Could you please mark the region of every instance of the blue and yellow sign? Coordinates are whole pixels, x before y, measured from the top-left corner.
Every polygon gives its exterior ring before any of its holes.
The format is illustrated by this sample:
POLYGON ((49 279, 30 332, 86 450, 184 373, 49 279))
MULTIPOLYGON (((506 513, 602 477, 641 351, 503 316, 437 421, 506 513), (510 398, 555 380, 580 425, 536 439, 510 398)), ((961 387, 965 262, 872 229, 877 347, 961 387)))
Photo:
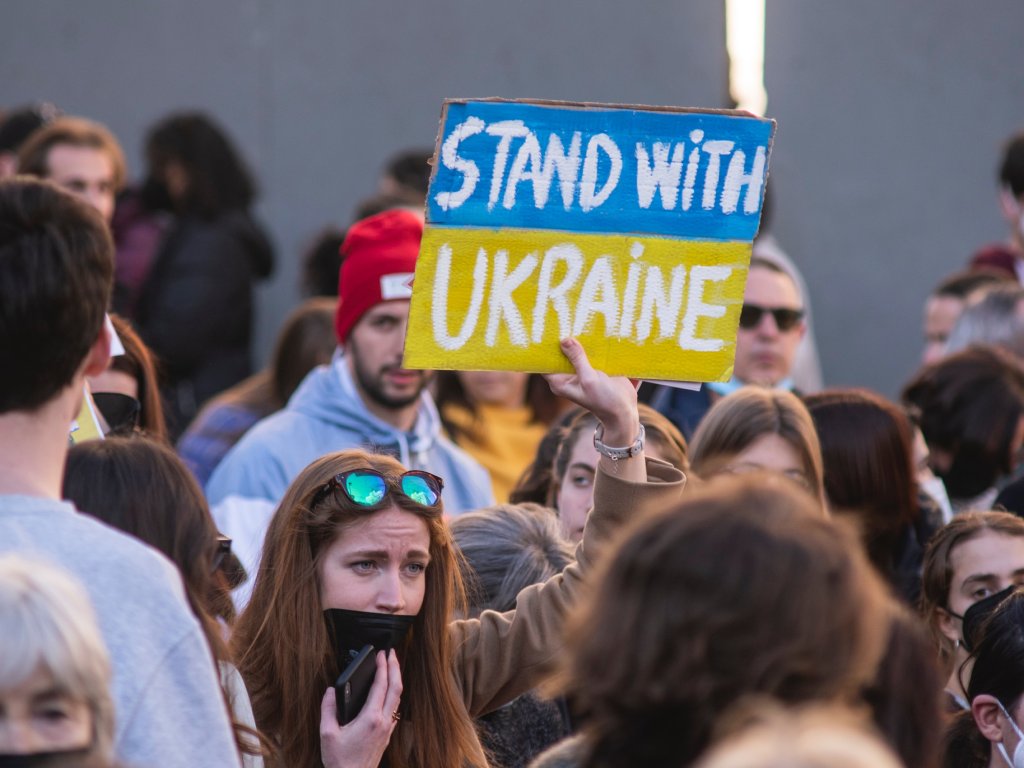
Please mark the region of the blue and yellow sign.
POLYGON ((552 372, 570 370, 557 342, 569 334, 579 338, 595 365, 609 373, 655 379, 726 380, 731 376, 736 331, 752 243, 758 228, 775 122, 742 113, 501 101, 447 101, 444 108, 427 207, 427 223, 416 271, 404 365, 423 368, 552 372))

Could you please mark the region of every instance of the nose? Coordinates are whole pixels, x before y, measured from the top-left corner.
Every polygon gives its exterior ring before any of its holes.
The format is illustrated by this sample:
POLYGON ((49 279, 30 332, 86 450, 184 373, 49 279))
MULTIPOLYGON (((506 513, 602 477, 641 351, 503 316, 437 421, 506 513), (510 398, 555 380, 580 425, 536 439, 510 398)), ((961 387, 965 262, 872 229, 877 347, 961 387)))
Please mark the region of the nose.
POLYGON ((400 614, 405 608, 406 604, 401 576, 396 569, 387 571, 382 574, 376 599, 376 610, 381 613, 400 614))
POLYGON ((772 337, 779 335, 780 331, 771 312, 764 312, 761 317, 759 322, 755 329, 758 335, 772 337))

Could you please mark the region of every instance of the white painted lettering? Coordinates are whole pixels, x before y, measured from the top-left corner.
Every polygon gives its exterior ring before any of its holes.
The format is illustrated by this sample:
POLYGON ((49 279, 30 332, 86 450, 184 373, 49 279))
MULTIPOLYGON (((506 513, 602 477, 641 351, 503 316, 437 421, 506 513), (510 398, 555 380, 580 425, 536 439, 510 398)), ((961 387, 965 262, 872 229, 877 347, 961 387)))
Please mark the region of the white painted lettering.
POLYGON ((554 245, 545 252, 538 279, 537 297, 533 315, 532 340, 535 344, 541 343, 544 335, 548 305, 552 305, 558 319, 560 340, 571 335, 572 321, 572 314, 566 295, 579 279, 584 261, 583 254, 576 245, 569 243, 554 245), (551 285, 556 266, 560 261, 566 264, 566 273, 555 287, 551 285))
POLYGON ((710 210, 714 208, 717 196, 720 171, 721 156, 730 153, 734 146, 734 142, 725 140, 715 140, 704 143, 701 150, 709 155, 709 160, 705 173, 703 188, 702 205, 703 210, 710 210))
POLYGON ((551 179, 547 177, 546 184, 541 180, 543 187, 542 193, 538 186, 538 177, 541 166, 541 150, 538 142, 533 132, 528 132, 515 157, 510 168, 503 198, 503 208, 510 209, 515 206, 517 185, 523 180, 532 180, 534 188, 535 207, 539 209, 545 206, 551 179))
POLYGON ((629 266, 627 275, 626 288, 624 292, 622 312, 618 332, 619 338, 627 338, 631 335, 636 313, 636 306, 639 292, 640 274, 643 266, 636 261, 643 255, 644 247, 641 242, 634 242, 630 249, 630 255, 633 261, 629 266))
POLYGON ((487 126, 486 131, 489 135, 500 137, 495 153, 490 190, 488 201, 488 211, 492 210, 497 202, 502 187, 509 149, 512 139, 525 137, 529 132, 522 120, 506 120, 493 123, 487 126))
MULTIPOLYGON (((546 202, 550 182, 553 172, 557 170, 561 195, 564 210, 569 211, 572 205, 580 168, 581 133, 578 131, 573 134, 567 155, 558 135, 551 133, 544 159, 544 164, 542 173, 544 180, 544 198, 546 202)), ((540 200, 540 193, 535 179, 535 198, 540 200)))
POLYGON ((636 340, 642 342, 650 337, 655 313, 657 314, 659 325, 658 339, 672 338, 675 334, 681 307, 686 271, 685 266, 677 266, 672 269, 669 289, 665 290, 664 281, 661 269, 656 266, 650 266, 647 271, 640 315, 636 325, 636 340))
POLYGON ((597 314, 604 314, 605 337, 614 335, 619 327, 619 305, 615 283, 609 256, 600 256, 594 262, 581 288, 576 308, 576 314, 573 329, 573 335, 578 336, 588 330, 591 316, 597 314))
POLYGON ((479 168, 473 161, 458 157, 458 146, 462 140, 479 133, 484 129, 484 122, 477 117, 471 117, 456 127, 444 142, 441 153, 441 162, 445 167, 463 174, 463 185, 457 190, 440 192, 435 196, 435 200, 441 209, 447 211, 459 207, 472 195, 480 176, 479 168))
POLYGON ((750 172, 745 172, 745 153, 737 149, 730 160, 722 190, 721 203, 723 213, 730 214, 736 210, 742 187, 747 186, 743 209, 744 213, 748 214, 755 213, 758 209, 766 162, 766 148, 758 145, 750 172))
POLYGON ((452 249, 447 242, 439 248, 437 266, 433 288, 432 307, 432 323, 435 340, 439 346, 448 351, 458 350, 464 346, 475 331, 482 306, 487 278, 488 266, 487 251, 481 247, 478 252, 474 268, 470 305, 457 336, 450 335, 448 324, 448 293, 451 277, 452 249))
POLYGON ((518 308, 512 294, 532 273, 537 264, 537 257, 533 254, 527 254, 511 273, 508 272, 508 250, 501 249, 494 255, 494 267, 489 302, 489 315, 485 338, 485 345, 492 348, 497 342, 498 333, 500 322, 504 319, 510 342, 515 346, 526 348, 529 344, 529 337, 518 308))
POLYGON ((671 210, 675 207, 681 176, 685 149, 683 142, 678 142, 673 151, 670 143, 655 142, 652 147, 653 163, 643 142, 637 142, 636 147, 637 173, 637 191, 640 208, 647 209, 653 200, 656 191, 660 191, 661 201, 663 210, 671 210), (668 158, 672 149, 671 160, 668 158))
POLYGON ((704 138, 704 130, 696 129, 691 131, 689 137, 694 146, 689 155, 684 182, 684 189, 681 197, 682 209, 687 212, 692 204, 697 174, 699 166, 700 154, 699 144, 704 138))
POLYGON ((721 305, 711 305, 703 302, 705 282, 721 282, 728 278, 733 271, 731 267, 717 266, 696 266, 691 269, 691 274, 686 311, 683 320, 678 342, 681 349, 705 352, 717 352, 724 346, 724 340, 719 338, 698 338, 696 335, 698 319, 702 317, 719 318, 725 314, 725 307, 721 305))
POLYGON ((614 190, 618 182, 622 167, 622 159, 620 150, 613 140, 606 134, 602 133, 593 135, 589 140, 584 161, 582 177, 580 187, 580 206, 584 212, 588 212, 604 203, 614 190), (596 191, 598 168, 598 156, 599 150, 604 152, 608 157, 610 164, 608 176, 600 191, 596 191))

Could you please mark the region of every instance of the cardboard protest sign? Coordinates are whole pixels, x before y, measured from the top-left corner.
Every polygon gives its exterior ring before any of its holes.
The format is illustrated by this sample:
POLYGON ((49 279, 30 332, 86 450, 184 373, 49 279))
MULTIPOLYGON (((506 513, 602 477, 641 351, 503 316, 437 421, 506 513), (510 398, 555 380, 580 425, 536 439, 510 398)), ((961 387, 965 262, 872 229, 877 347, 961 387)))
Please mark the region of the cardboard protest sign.
POLYGON ((594 365, 609 373, 656 379, 726 380, 731 376, 736 332, 752 244, 759 222, 775 122, 743 113, 494 100, 445 102, 427 205, 427 223, 417 264, 404 365, 415 368, 551 372, 571 370, 557 342, 569 334, 579 338, 594 365))

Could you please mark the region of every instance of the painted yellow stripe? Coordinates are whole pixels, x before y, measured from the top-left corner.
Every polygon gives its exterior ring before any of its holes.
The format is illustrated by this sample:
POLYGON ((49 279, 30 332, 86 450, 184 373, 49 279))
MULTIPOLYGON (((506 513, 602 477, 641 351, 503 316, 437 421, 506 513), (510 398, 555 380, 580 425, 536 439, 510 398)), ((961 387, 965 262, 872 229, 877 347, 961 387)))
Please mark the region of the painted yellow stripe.
POLYGON ((557 345, 560 337, 571 333, 580 339, 594 365, 608 373, 655 379, 722 381, 731 377, 736 331, 751 251, 750 242, 710 242, 643 236, 610 236, 522 229, 497 230, 427 227, 417 265, 404 364, 412 368, 552 372, 571 370, 557 345))

